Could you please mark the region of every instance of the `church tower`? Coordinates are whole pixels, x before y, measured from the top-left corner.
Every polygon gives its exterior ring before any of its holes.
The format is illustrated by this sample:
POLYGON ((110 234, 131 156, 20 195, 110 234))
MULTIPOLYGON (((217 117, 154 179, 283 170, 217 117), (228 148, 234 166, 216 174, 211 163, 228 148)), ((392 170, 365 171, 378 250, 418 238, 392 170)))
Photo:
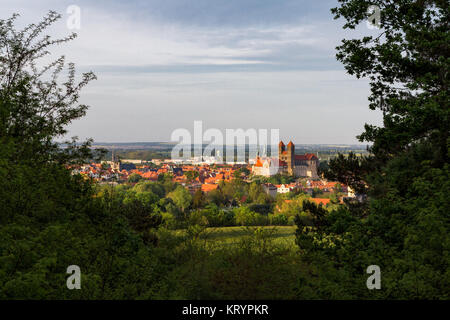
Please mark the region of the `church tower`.
POLYGON ((115 155, 115 152, 113 148, 112 150, 111 169, 113 170, 120 171, 120 159, 119 161, 118 156, 115 155))
POLYGON ((280 141, 278 147, 278 156, 280 159, 282 154, 285 150, 285 146, 283 142, 284 141, 280 141))
POLYGON ((295 145, 290 141, 287 146, 287 155, 286 160, 288 168, 288 173, 291 175, 295 174, 294 173, 295 159, 295 145))

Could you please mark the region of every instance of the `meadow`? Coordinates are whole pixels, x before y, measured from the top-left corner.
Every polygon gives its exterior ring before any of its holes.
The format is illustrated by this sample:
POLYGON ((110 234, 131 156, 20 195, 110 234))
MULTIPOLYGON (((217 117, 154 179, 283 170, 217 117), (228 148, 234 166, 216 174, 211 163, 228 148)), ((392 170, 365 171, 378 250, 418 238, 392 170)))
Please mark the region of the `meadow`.
POLYGON ((164 270, 164 276, 159 272, 155 275, 160 281, 154 285, 159 289, 148 298, 157 299, 182 299, 188 297, 195 299, 295 299, 299 297, 309 297, 311 293, 302 291, 301 284, 309 272, 309 268, 301 260, 298 247, 295 243, 295 226, 259 226, 245 227, 233 227, 205 228, 194 238, 188 229, 170 230, 163 228, 158 230, 159 245, 152 250, 152 256, 157 265, 156 270, 164 270))
MULTIPOLYGON (((284 245, 289 247, 296 248, 295 243, 295 234, 296 226, 234 226, 232 227, 213 227, 205 228, 203 232, 202 231, 198 240, 202 240, 206 243, 213 244, 216 246, 226 246, 240 243, 243 238, 253 238, 259 233, 263 234, 265 238, 270 239, 273 244, 277 244, 284 245)), ((171 235, 181 240, 182 239, 187 237, 187 229, 181 229, 179 230, 174 230, 170 231, 171 235)))

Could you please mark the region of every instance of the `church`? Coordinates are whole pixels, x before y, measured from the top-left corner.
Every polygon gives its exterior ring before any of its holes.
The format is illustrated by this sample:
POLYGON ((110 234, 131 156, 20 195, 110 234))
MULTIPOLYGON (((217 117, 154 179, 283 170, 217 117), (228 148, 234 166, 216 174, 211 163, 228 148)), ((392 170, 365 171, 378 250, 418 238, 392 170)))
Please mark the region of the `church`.
POLYGON ((295 155, 295 145, 290 141, 287 146, 281 140, 278 146, 278 158, 262 158, 258 156, 255 163, 252 167, 252 172, 254 175, 271 176, 278 173, 290 175, 297 177, 303 177, 318 178, 317 170, 319 166, 319 160, 315 154, 311 153, 300 155, 295 155))

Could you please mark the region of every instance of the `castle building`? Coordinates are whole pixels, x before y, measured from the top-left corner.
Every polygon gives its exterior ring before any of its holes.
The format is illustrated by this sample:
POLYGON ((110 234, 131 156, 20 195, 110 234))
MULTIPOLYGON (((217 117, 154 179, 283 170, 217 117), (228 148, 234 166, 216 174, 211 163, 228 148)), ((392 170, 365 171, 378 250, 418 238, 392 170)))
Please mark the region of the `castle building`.
POLYGON ((290 141, 286 147, 283 142, 284 141, 280 141, 278 148, 278 154, 280 161, 286 162, 287 166, 287 174, 292 175, 296 177, 305 177, 318 178, 317 170, 319 166, 319 160, 315 154, 311 153, 300 155, 295 155, 295 145, 290 141))
POLYGON ((279 159, 266 157, 266 158, 257 157, 255 164, 252 167, 252 171, 253 175, 259 175, 269 177, 274 175, 278 173, 283 173, 287 172, 287 166, 285 162, 283 161, 279 161, 279 159))
POLYGON ((112 170, 117 172, 121 172, 122 170, 126 170, 128 171, 136 169, 136 167, 135 163, 130 163, 121 161, 117 155, 116 157, 114 150, 112 150, 112 157, 111 161, 107 161, 106 163, 110 164, 112 170))
POLYGON ((290 141, 287 146, 281 140, 278 147, 278 158, 263 158, 257 157, 256 162, 252 167, 252 171, 254 175, 271 176, 277 173, 288 174, 297 177, 303 177, 318 178, 317 170, 319 166, 319 160, 315 154, 311 153, 300 155, 295 155, 295 145, 290 141))

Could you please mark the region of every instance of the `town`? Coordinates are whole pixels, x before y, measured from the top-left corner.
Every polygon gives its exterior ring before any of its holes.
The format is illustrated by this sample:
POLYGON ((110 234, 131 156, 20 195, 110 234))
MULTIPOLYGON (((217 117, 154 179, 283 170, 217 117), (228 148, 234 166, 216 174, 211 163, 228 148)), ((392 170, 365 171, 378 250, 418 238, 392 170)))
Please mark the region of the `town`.
MULTIPOLYGON (((248 163, 216 163, 214 157, 197 159, 193 158, 183 163, 169 159, 153 159, 149 161, 130 159, 120 159, 112 152, 112 160, 71 167, 73 174, 80 174, 86 178, 90 178, 102 185, 125 185, 132 187, 139 183, 147 182, 170 181, 176 186, 181 186, 190 192, 191 197, 200 196, 210 196, 221 191, 229 183, 237 181, 248 186, 257 185, 260 192, 265 194, 264 201, 259 201, 259 204, 266 204, 274 202, 278 199, 282 199, 287 205, 299 195, 306 196, 308 200, 324 207, 328 207, 334 204, 342 203, 347 199, 354 199, 362 196, 355 194, 353 190, 347 186, 334 181, 327 181, 319 172, 319 159, 315 153, 295 154, 295 146, 291 141, 286 145, 281 140, 278 147, 278 158, 258 156, 254 159, 249 159, 248 163)), ((245 191, 240 198, 234 199, 231 203, 235 205, 243 205, 252 203, 245 191)), ((280 203, 275 207, 280 208, 280 203)))

